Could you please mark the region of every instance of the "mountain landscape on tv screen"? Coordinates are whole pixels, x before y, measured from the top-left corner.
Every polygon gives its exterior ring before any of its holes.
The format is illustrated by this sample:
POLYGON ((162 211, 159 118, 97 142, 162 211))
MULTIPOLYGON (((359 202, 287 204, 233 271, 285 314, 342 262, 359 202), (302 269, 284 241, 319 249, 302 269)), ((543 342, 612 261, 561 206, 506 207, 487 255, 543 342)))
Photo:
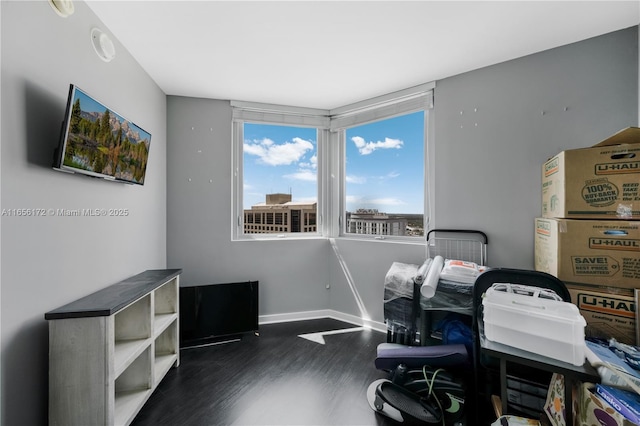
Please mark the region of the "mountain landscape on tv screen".
POLYGON ((143 183, 149 151, 150 135, 143 130, 108 109, 103 112, 91 111, 83 111, 81 103, 81 98, 76 98, 72 107, 63 163, 65 166, 89 171, 136 183, 143 183))

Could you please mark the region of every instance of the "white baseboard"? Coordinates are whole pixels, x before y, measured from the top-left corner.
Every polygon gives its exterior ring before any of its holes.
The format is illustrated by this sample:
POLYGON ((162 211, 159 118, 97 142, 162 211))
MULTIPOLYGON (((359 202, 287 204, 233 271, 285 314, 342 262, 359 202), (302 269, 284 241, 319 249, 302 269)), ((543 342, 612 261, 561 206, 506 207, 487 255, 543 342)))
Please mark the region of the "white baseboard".
POLYGON ((342 321, 356 325, 366 327, 376 331, 386 333, 387 329, 384 323, 361 318, 357 316, 336 311, 334 310, 329 309, 323 310, 298 312, 282 314, 264 315, 258 316, 259 324, 266 324, 307 320, 325 318, 330 318, 342 321))

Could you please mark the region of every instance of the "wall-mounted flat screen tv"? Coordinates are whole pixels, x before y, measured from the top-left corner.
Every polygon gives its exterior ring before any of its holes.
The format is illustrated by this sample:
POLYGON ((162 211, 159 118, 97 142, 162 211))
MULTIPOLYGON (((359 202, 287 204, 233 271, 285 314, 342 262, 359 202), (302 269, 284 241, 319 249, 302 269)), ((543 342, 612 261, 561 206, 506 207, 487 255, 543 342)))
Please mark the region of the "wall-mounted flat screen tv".
POLYGON ((76 86, 71 84, 58 148, 55 154, 54 169, 133 184, 144 184, 150 145, 151 134, 106 106, 76 86))

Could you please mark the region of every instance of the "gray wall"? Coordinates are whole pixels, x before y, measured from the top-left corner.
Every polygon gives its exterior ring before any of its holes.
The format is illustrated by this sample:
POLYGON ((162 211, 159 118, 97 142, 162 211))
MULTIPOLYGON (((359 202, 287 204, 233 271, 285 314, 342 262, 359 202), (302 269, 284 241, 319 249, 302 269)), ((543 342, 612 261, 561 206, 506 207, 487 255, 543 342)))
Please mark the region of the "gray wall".
POLYGON ((436 91, 435 144, 435 219, 437 227, 466 227, 483 229, 489 236, 489 265, 533 269, 533 219, 541 214, 541 165, 550 157, 563 150, 590 146, 623 128, 636 125, 638 118, 638 43, 637 26, 627 29, 438 81, 436 91))
MULTIPOLYGON (((336 240, 339 251, 352 278, 357 292, 363 303, 365 308, 367 319, 380 323, 384 322, 383 305, 384 278, 389 268, 394 261, 412 264, 421 264, 425 259, 425 246, 421 244, 412 244, 378 241, 352 240, 336 240)), ((339 263, 331 248, 330 277, 332 284, 330 309, 360 317, 360 311, 339 263)))
MULTIPOLYGON (((310 312, 330 309, 359 317, 360 312, 330 243, 326 239, 253 241, 231 241, 231 194, 232 182, 231 159, 231 109, 229 101, 167 96, 167 156, 169 166, 167 170, 167 251, 168 267, 181 267, 184 271, 180 281, 182 286, 254 280, 260 280, 260 320, 265 321, 301 317, 310 312)), ((383 318, 381 298, 385 274, 393 260, 415 263, 424 261, 424 246, 417 244, 376 243, 360 241, 338 241, 339 250, 349 257, 347 266, 354 277, 356 285, 370 318, 380 322, 383 318)))
MULTIPOLYGON (((435 181, 434 226, 479 229, 489 234, 489 265, 533 269, 533 219, 541 213, 540 175, 543 161, 562 150, 589 146, 624 127, 636 124, 638 116, 638 27, 625 30, 438 81, 435 92, 435 181)), ((330 244, 325 240, 241 242, 230 242, 231 188, 231 111, 228 102, 222 101, 168 97, 168 266, 185 268, 183 285, 260 279, 260 314, 264 316, 330 309, 360 318, 360 311, 330 244)), ((371 320, 383 322, 382 295, 385 274, 392 262, 419 263, 424 260, 424 246, 376 241, 337 240, 337 245, 371 320)))
POLYGON ((167 258, 169 267, 181 267, 184 271, 181 281, 182 286, 255 280, 259 280, 260 304, 260 316, 323 309, 328 308, 329 292, 325 287, 328 282, 328 242, 322 239, 298 241, 286 240, 251 242, 231 242, 231 188, 232 184, 231 161, 231 108, 228 101, 223 101, 169 96, 167 100, 168 163, 167 178, 167 258))
POLYGON ((75 14, 65 19, 57 16, 47 2, 1 1, 1 92, 1 209, 36 208, 127 208, 129 217, 1 217, 1 257, 2 421, 4 425, 46 425, 48 388, 47 373, 48 339, 45 312, 147 269, 165 268, 166 262, 166 97, 122 46, 114 39, 118 56, 109 64, 96 57, 90 43, 90 29, 95 26, 106 29, 84 2, 75 2, 75 14), (147 180, 143 186, 131 186, 57 172, 51 169, 53 150, 58 140, 70 82, 76 84, 121 114, 133 120, 152 134, 147 180))

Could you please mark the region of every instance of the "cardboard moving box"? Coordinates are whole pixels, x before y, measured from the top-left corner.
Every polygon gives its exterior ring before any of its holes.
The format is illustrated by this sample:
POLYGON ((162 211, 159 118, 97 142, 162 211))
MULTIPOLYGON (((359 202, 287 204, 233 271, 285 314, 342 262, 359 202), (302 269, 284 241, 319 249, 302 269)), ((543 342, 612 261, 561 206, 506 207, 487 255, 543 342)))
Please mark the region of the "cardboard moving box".
POLYGON ((627 288, 637 288, 640 281, 640 221, 602 220, 580 220, 535 218, 535 269, 553 275, 566 282, 627 288))
POLYGON ((567 283, 567 288, 571 296, 571 301, 575 304, 586 321, 585 337, 595 337, 607 339, 614 338, 619 342, 631 345, 636 345, 635 339, 636 325, 635 315, 636 309, 634 296, 610 293, 605 290, 567 283))
POLYGON ((595 392, 595 385, 588 383, 583 383, 579 388, 577 409, 578 413, 577 418, 577 424, 581 426, 603 425, 620 426, 634 426, 634 424, 617 411, 605 400, 595 392))
POLYGON ((591 148, 575 149, 561 152, 544 163, 542 171, 542 216, 546 218, 618 219, 628 220, 640 218, 640 128, 630 127, 619 132, 591 148))

